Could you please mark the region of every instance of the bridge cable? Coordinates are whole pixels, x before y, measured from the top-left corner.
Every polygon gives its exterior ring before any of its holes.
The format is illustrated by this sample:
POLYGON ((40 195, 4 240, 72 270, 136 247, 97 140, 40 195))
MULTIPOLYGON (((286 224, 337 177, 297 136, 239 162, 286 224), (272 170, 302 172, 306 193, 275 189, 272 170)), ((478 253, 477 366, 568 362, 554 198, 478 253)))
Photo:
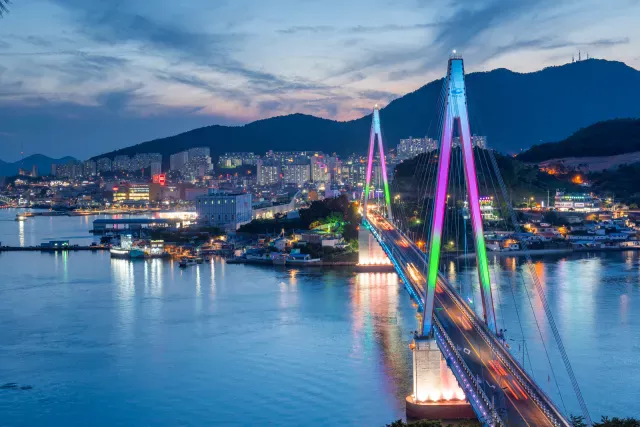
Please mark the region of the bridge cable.
MULTIPOLYGON (((499 186, 503 189, 502 193, 505 200, 504 206, 504 210, 500 210, 502 215, 504 224, 507 225, 507 210, 512 209, 511 203, 507 198, 504 183, 499 168, 495 167, 498 163, 495 163, 494 170, 493 175, 489 169, 489 161, 487 160, 487 156, 492 156, 494 152, 488 149, 484 150, 477 148, 478 153, 480 158, 484 160, 488 171, 488 175, 490 179, 496 195, 496 201, 498 201, 498 193, 492 176, 495 174, 496 178, 499 182, 499 186)), ((518 269, 523 284, 523 288, 529 302, 536 325, 546 356, 561 402, 566 414, 567 410, 562 394, 545 341, 543 337, 538 319, 536 314, 527 288, 524 282, 524 278, 522 274, 522 270, 518 269)), ((513 294, 516 313, 523 338, 523 346, 525 342, 522 324, 515 299, 514 290, 512 289, 513 294)), ((512 219, 514 231, 518 231, 519 223, 512 219)), ((529 351, 525 350, 529 359, 530 365, 533 369, 531 362, 529 351)), ((510 280, 512 288, 514 288, 514 281, 510 280)), ((525 254, 530 257, 528 252, 525 246, 525 254)), ((533 269, 533 273, 537 279, 537 273, 533 269)), ((486 182, 486 176, 483 169, 483 176, 486 182)), ((495 161, 495 156, 491 158, 495 161)), ((524 356, 523 358, 523 366, 524 364, 524 356)))
MULTIPOLYGON (((590 416, 585 402, 564 346, 555 322, 543 288, 538 277, 530 255, 528 251, 526 242, 522 242, 525 250, 526 263, 533 281, 535 288, 542 303, 555 340, 561 354, 561 356, 578 400, 586 423, 591 426, 593 423, 590 416)), ((489 151, 489 155, 505 200, 510 202, 506 204, 517 232, 522 232, 514 211, 507 194, 507 189, 501 176, 499 170, 493 151, 489 151)))

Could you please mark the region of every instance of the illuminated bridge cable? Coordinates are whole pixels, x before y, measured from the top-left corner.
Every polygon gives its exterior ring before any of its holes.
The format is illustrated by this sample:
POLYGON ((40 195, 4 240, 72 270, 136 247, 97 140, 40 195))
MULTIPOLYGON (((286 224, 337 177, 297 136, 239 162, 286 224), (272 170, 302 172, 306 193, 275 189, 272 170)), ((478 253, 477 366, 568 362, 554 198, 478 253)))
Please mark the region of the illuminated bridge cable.
MULTIPOLYGON (((565 412, 567 412, 566 406, 548 350, 543 336, 538 318, 535 311, 527 288, 524 283, 524 278, 520 269, 518 269, 518 273, 523 284, 522 288, 526 294, 536 325, 538 332, 556 388, 565 412)), ((487 149, 482 149, 478 147, 476 149, 479 158, 485 185, 490 179, 495 197, 496 203, 499 203, 499 196, 494 179, 494 172, 497 180, 501 180, 502 178, 498 168, 491 168, 488 163, 492 163, 488 158, 493 152, 487 149), (486 169, 482 166, 486 165, 486 169), (481 161, 484 160, 484 165, 481 161), (493 174, 491 169, 494 169, 493 174)), ((515 297, 515 281, 513 277, 509 277, 510 287, 518 321, 523 339, 523 353, 522 357, 524 369, 525 364, 524 353, 529 359, 530 368, 532 368, 531 358, 528 349, 526 349, 526 342, 524 338, 524 332, 515 297)), ((508 209, 511 206, 510 201, 505 199, 504 202, 504 209, 500 209, 501 217, 501 221, 505 226, 505 231, 509 228, 507 223, 508 209)), ((519 226, 516 220, 513 225, 514 230, 519 226)), ((487 185, 487 193, 489 193, 489 189, 487 185)), ((506 199, 506 193, 504 192, 504 196, 506 199)), ((500 298, 500 291, 498 293, 500 298)))
MULTIPOLYGON (((526 263, 536 290, 541 301, 555 340, 561 354, 562 359, 568 374, 581 409, 583 417, 589 426, 593 425, 590 415, 568 357, 563 343, 556 325, 544 291, 536 272, 525 242, 522 243, 525 250, 526 263)), ((507 205, 513 222, 517 232, 521 232, 517 217, 508 197, 506 187, 500 173, 493 151, 490 151, 489 155, 505 200, 508 201, 507 205)))
MULTIPOLYGON (((531 298, 525 285, 521 270, 519 268, 518 273, 523 284, 522 288, 526 294, 536 325, 541 342, 543 346, 549 367, 551 371, 558 394, 565 412, 567 412, 566 405, 560 388, 558 382, 556 374, 542 333, 539 321, 532 304, 531 298)), ((511 285, 517 317, 523 337, 523 346, 525 343, 523 329, 518 310, 517 305, 515 302, 514 288, 515 286, 513 278, 510 278, 511 285)), ((489 162, 487 159, 487 150, 482 150, 478 149, 479 154, 485 159, 488 170, 489 168, 489 162)), ((498 195, 493 178, 493 175, 489 169, 487 172, 491 180, 497 200, 498 200, 498 195)), ((504 212, 502 216, 506 230, 507 216, 508 212, 504 212)), ((530 361, 530 356, 527 349, 526 353, 530 361)), ((499 170, 496 174, 496 178, 499 176, 499 170)), ((505 200, 504 207, 508 206, 505 200)), ((524 354, 523 356, 523 368, 524 366, 524 354)))

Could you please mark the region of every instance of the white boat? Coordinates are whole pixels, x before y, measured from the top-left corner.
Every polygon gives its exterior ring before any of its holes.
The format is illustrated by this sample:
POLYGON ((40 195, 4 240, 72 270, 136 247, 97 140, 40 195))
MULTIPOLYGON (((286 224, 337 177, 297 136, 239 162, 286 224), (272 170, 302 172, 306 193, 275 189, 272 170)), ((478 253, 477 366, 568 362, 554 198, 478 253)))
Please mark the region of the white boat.
POLYGON ((286 263, 289 264, 311 264, 318 263, 322 260, 319 258, 311 258, 311 255, 307 254, 290 254, 286 259, 286 263))
POLYGON ((110 253, 111 257, 115 258, 138 259, 145 257, 145 251, 142 249, 134 245, 133 244, 131 235, 122 235, 121 238, 121 242, 119 246, 114 246, 110 249, 110 253))
POLYGON ((15 220, 18 221, 25 221, 27 218, 27 216, 23 214, 17 214, 15 220))

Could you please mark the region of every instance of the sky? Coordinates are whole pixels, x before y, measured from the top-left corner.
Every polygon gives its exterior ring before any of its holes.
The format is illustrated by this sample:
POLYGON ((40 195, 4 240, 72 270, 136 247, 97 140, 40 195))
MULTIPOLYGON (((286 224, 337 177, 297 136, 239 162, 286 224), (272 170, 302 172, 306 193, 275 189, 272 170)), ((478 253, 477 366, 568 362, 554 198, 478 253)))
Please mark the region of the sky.
POLYGON ((82 159, 118 148, 212 124, 239 125, 259 119, 297 112, 340 120, 350 120, 369 113, 374 103, 384 104, 445 74, 447 57, 453 48, 464 55, 466 72, 508 68, 522 73, 568 62, 579 50, 593 57, 622 61, 635 68, 640 69, 640 0, 181 0, 13 0, 9 12, 0 21, 0 160, 17 161, 22 149, 26 155, 40 153, 56 157, 71 155, 82 159))

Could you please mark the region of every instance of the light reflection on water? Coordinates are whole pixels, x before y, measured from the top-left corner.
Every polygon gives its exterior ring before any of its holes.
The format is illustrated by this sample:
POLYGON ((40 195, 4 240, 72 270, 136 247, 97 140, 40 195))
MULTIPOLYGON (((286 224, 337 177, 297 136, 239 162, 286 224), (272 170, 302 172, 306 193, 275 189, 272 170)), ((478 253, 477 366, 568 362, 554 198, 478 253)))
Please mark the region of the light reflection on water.
MULTIPOLYGON (((3 425, 77 425, 80 419, 97 426, 142 424, 147 425, 260 424, 299 425, 302 421, 317 425, 383 425, 403 416, 404 398, 411 390, 410 332, 416 328, 415 310, 395 274, 279 269, 226 264, 217 260, 180 270, 174 262, 111 260, 107 253, 1 253, 0 262, 0 299, 6 309, 0 310, 0 381, 34 386, 30 392, 0 391, 0 410, 3 425)), ((640 320, 634 314, 640 305, 639 253, 635 252, 546 258, 534 262, 592 415, 640 416, 638 388, 634 385, 640 377, 640 320)), ((508 327, 509 342, 519 361, 526 341, 525 369, 532 371, 544 390, 557 397, 540 337, 544 337, 569 412, 577 412, 545 319, 544 311, 519 258, 492 258, 491 270, 498 321, 508 327)), ((477 276, 472 263, 449 263, 444 272, 458 284, 471 283, 474 300, 479 301, 477 276)))

